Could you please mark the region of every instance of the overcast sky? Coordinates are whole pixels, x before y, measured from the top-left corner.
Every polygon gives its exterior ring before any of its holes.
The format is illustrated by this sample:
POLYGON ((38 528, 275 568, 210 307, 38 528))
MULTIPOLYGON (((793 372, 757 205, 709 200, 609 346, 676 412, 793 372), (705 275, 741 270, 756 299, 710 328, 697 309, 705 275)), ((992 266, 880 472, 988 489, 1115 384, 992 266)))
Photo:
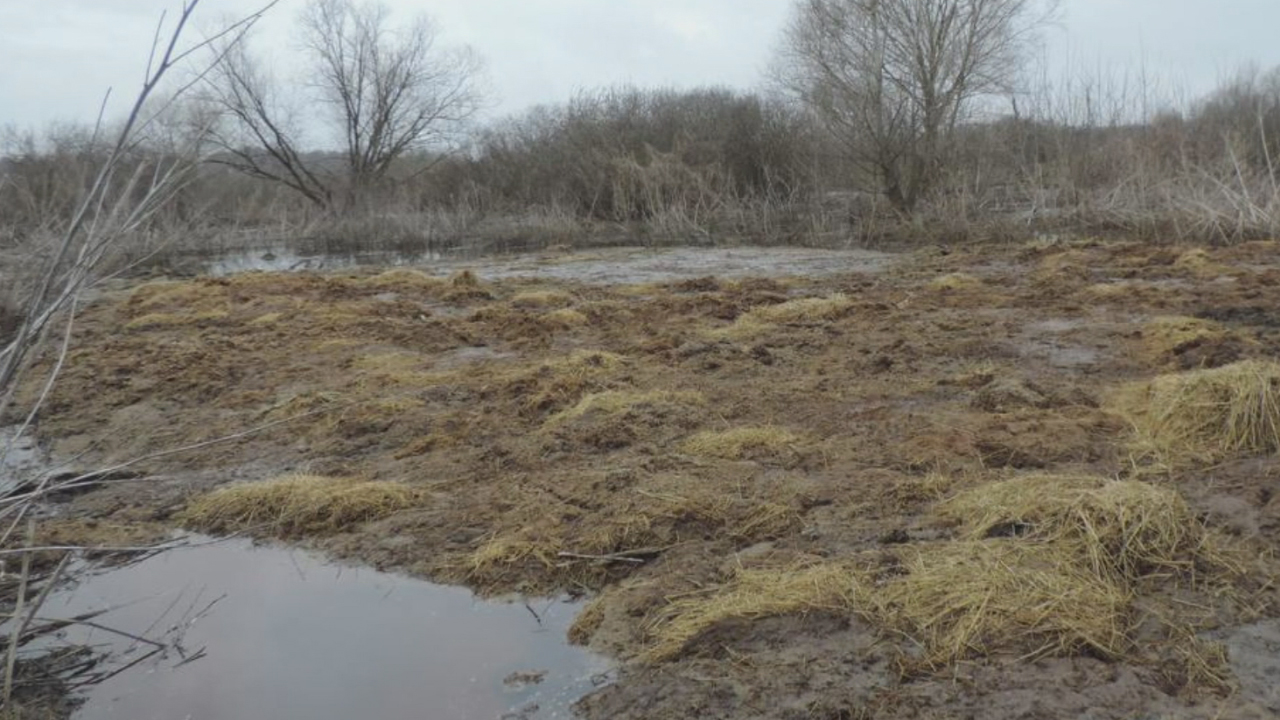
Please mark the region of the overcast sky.
MULTIPOLYGON (((470 44, 486 59, 497 114, 516 111, 535 103, 561 101, 578 89, 621 83, 649 86, 723 85, 746 88, 758 83, 793 0, 385 0, 400 18, 425 10, 436 19, 446 41, 470 44)), ((0 125, 35 126, 54 121, 90 121, 107 86, 121 96, 136 89, 145 63, 144 53, 160 11, 177 7, 180 0, 0 0, 0 125)), ((1280 0, 1063 0, 1060 23, 1048 32, 1047 55, 1060 65, 1067 56, 1078 67, 1136 70, 1141 65, 1195 94, 1249 61, 1264 67, 1280 65, 1280 0)), ((289 30, 305 0, 282 0, 260 27, 254 42, 271 52, 278 67, 288 67, 291 46, 289 30)), ((256 4, 254 0, 202 0, 203 28, 225 13, 243 12, 256 4)))

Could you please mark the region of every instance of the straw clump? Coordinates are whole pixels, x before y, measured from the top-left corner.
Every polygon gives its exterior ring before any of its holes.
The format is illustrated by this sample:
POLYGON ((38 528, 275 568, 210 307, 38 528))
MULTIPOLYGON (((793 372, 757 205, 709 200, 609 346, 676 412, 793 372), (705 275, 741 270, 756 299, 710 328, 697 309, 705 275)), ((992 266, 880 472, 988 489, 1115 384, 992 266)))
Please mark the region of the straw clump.
POLYGON ((1113 409, 1128 420, 1133 427, 1138 454, 1169 465, 1185 461, 1210 462, 1237 456, 1273 454, 1280 450, 1280 364, 1269 361, 1249 360, 1217 368, 1165 375, 1124 388, 1113 398, 1113 409))
POLYGON ((216 490, 193 501, 179 517, 182 523, 194 529, 217 533, 251 531, 284 537, 338 533, 360 523, 377 520, 416 505, 420 498, 416 491, 400 483, 365 481, 298 474, 285 476, 267 481, 234 485, 216 490))
POLYGON ((746 313, 745 317, 757 322, 773 324, 803 322, 815 322, 834 318, 842 315, 852 307, 853 301, 843 293, 836 293, 826 297, 797 299, 778 304, 758 307, 746 313))
POLYGON ((1248 343, 1246 339, 1218 323, 1197 318, 1173 316, 1155 318, 1143 327, 1143 353, 1158 364, 1171 366, 1175 369, 1190 369, 1211 365, 1221 365, 1239 358, 1241 352, 1248 343))
POLYGON ((1009 539, 994 539, 925 545, 904 561, 905 575, 868 594, 862 611, 881 627, 905 634, 924 647, 923 663, 934 668, 960 660, 1010 650, 1040 655, 1071 655, 1087 650, 1105 657, 1120 657, 1127 649, 1129 593, 1064 558, 1058 547, 1009 539))
POLYGON ((800 441, 798 436, 787 430, 775 427, 745 427, 732 429, 725 431, 713 431, 698 433, 687 440, 683 445, 685 452, 695 455, 732 460, 737 460, 749 457, 775 457, 783 453, 800 441))
POLYGON ((816 323, 838 318, 846 314, 853 306, 853 300, 843 293, 836 293, 825 297, 803 298, 788 301, 773 305, 758 306, 738 317, 734 324, 712 334, 730 337, 747 337, 761 333, 776 325, 786 324, 816 323))
POLYGON ((1139 481, 1118 481, 1086 476, 1045 476, 1025 477, 983 485, 960 494, 940 504, 939 514, 959 522, 963 533, 972 540, 1010 535, 1047 543, 1073 554, 1094 574, 1128 584, 1154 574, 1190 572, 1201 566, 1217 565, 1220 554, 1185 501, 1176 491, 1139 481))
POLYGON ((984 283, 979 278, 965 273, 954 273, 940 276, 932 280, 929 284, 930 289, 938 291, 950 291, 950 292, 967 290, 981 287, 984 283))
POLYGON ((529 291, 521 292, 512 297, 510 303, 513 307, 538 309, 545 308, 561 308, 571 305, 574 301, 574 297, 562 291, 545 290, 543 291, 529 291))
POLYGON ((678 600, 666 607, 654 626, 654 642, 642 656, 646 662, 661 662, 679 656, 695 640, 709 630, 723 623, 735 620, 752 620, 799 613, 849 611, 854 605, 854 594, 858 582, 855 572, 848 567, 834 563, 779 570, 739 570, 731 581, 711 594, 678 600))
POLYGON ((624 413, 640 406, 697 406, 705 404, 705 398, 698 392, 668 391, 631 391, 612 390, 585 395, 575 406, 553 416, 546 422, 549 428, 590 415, 612 416, 624 413))

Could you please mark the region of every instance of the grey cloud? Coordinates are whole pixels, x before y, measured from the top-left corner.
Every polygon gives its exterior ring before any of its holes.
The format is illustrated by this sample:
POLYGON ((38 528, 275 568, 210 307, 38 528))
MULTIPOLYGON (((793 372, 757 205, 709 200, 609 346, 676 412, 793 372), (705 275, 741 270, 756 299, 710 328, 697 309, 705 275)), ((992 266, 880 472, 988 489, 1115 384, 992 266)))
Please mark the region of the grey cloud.
MULTIPOLYGON (((726 85, 746 88, 758 82, 791 3, 787 0, 389 0, 400 17, 426 10, 438 20, 445 41, 471 44, 487 59, 500 113, 516 111, 533 103, 565 100, 575 89, 622 83, 650 86, 726 85)), ((60 119, 90 119, 107 85, 126 92, 136 86, 153 25, 161 10, 177 8, 177 0, 0 0, 0 47, 5 57, 0 66, 0 122, 34 125, 60 119)), ((1137 70, 1144 58, 1149 72, 1172 78, 1189 92, 1201 92, 1223 75, 1251 60, 1265 67, 1280 64, 1280 44, 1273 42, 1274 28, 1280 26, 1280 2, 1263 0, 1065 0, 1061 28, 1050 31, 1048 57, 1060 65, 1067 56, 1078 67, 1137 70)), ((288 30, 304 0, 283 0, 261 27, 258 40, 278 59, 286 56, 291 43, 288 30)), ((261 4, 259 0, 204 0, 205 26, 223 14, 242 13, 261 4)))

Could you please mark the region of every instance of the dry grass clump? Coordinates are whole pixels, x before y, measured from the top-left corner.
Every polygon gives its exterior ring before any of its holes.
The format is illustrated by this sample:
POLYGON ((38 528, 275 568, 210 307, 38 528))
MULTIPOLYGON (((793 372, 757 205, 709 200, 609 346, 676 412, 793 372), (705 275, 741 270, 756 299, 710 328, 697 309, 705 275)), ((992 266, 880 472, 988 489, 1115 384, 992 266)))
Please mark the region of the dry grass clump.
POLYGON ((963 273, 953 273, 937 277, 928 284, 929 288, 936 291, 946 291, 950 292, 968 290, 978 288, 983 285, 983 281, 975 276, 963 273))
POLYGON ((652 632, 655 641, 642 656, 646 662, 661 662, 678 656, 696 639, 709 630, 725 622, 735 620, 751 620, 798 613, 847 611, 854 606, 854 597, 859 581, 854 571, 840 564, 821 564, 813 566, 776 570, 740 570, 730 582, 709 594, 680 599, 667 606, 655 622, 652 632))
POLYGON ((1022 477, 975 487, 940 504, 939 513, 959 523, 964 533, 972 539, 1017 535, 1032 541, 1048 542, 1077 555, 1094 574, 1130 584, 1155 573, 1188 573, 1220 563, 1220 554, 1183 498, 1175 490, 1137 481, 1115 481, 1097 477, 1045 475, 1022 477))
POLYGON ((517 294, 511 298, 510 303, 514 307, 535 309, 548 308, 561 308, 570 305, 574 302, 573 296, 565 292, 550 290, 542 291, 525 291, 517 294))
POLYGON ((1130 594, 1122 587, 1092 573, 1059 545, 1008 539, 924 543, 908 549, 897 574, 876 583, 849 563, 832 562, 803 568, 776 570, 742 570, 731 582, 702 594, 675 601, 658 614, 651 633, 655 640, 643 657, 651 663, 678 657, 697 638, 720 623, 813 611, 854 612, 885 631, 908 638, 923 652, 918 660, 934 668, 966 658, 1010 651, 1040 655, 1069 655, 1086 650, 1107 657, 1123 656, 1128 647, 1130 594))
POLYGON ((1079 249, 1070 249, 1065 251, 1046 256, 1038 263, 1034 272, 1034 278, 1041 280, 1050 280, 1067 275, 1078 275, 1087 271, 1093 261, 1093 257, 1087 252, 1079 249))
POLYGON ((795 533, 802 521, 796 504, 800 489, 791 481, 781 480, 758 487, 729 487, 713 481, 692 482, 686 474, 650 477, 605 504, 599 504, 595 482, 584 486, 567 477, 553 498, 538 490, 514 491, 497 529, 477 547, 453 577, 485 591, 519 586, 526 592, 553 592, 565 587, 596 588, 635 569, 636 564, 620 558, 646 558, 688 541, 713 536, 730 540, 743 547, 795 533))
POLYGON ((1195 248, 1180 254, 1173 264, 1174 268, 1185 271, 1197 277, 1216 277, 1226 272, 1226 267, 1213 261, 1209 252, 1202 248, 1195 248))
POLYGON ((430 387, 448 381, 451 377, 448 373, 436 372, 427 370, 428 360, 421 355, 408 352, 395 351, 364 355, 360 355, 351 360, 351 369, 358 372, 358 385, 365 389, 376 391, 392 386, 430 387))
POLYGON ((1187 461, 1215 461, 1234 456, 1273 454, 1280 450, 1280 364, 1269 361, 1248 360, 1217 368, 1165 375, 1124 388, 1113 397, 1112 408, 1127 419, 1134 429, 1138 453, 1164 463, 1187 461))
POLYGON ((187 326, 223 320, 228 317, 228 313, 224 311, 204 311, 188 314, 149 313, 136 318, 125 324, 125 330, 146 330, 187 326))
POLYGON ((800 437, 785 429, 774 427, 745 427, 732 429, 725 431, 711 431, 699 433, 688 439, 683 445, 684 451, 690 454, 731 460, 737 460, 749 457, 775 457, 785 452, 800 441, 800 437))
POLYGON ((574 327, 587 325, 590 322, 588 317, 578 310, 570 308, 562 308, 548 313, 543 317, 548 321, 567 327, 574 327))
POLYGON ((705 404, 705 398, 698 392, 668 391, 619 391, 612 390, 585 395, 576 405, 549 418, 546 427, 552 427, 590 415, 599 415, 610 416, 620 414, 641 406, 654 405, 698 406, 705 404))
POLYGON ((207 532, 220 533, 248 531, 280 536, 293 536, 337 533, 359 523, 377 520, 415 505, 420 499, 419 493, 400 483, 363 481, 347 478, 335 478, 298 474, 261 482, 240 484, 218 489, 193 501, 179 517, 179 521, 191 528, 207 532))
POLYGON ((826 297, 803 298, 784 302, 779 304, 759 306, 739 316, 732 326, 712 333, 715 336, 738 337, 747 337, 764 332, 775 325, 797 323, 814 323, 837 318, 847 313, 854 303, 845 293, 836 293, 826 297))
POLYGON ((248 321, 247 325, 254 327, 264 327, 274 325, 280 321, 283 317, 283 313, 277 312, 271 312, 256 317, 248 321))
POLYGON ((480 285, 480 281, 477 275, 471 269, 467 269, 455 273, 448 278, 448 284, 455 288, 478 288, 480 285))
POLYGON ((1086 650, 1104 657, 1120 657, 1127 651, 1129 593, 1077 565, 1061 546, 1008 539, 994 539, 923 545, 903 561, 906 574, 864 595, 860 610, 881 627, 907 635, 924 649, 923 663, 935 668, 966 658, 1013 650, 1034 655, 1072 655, 1086 650))
POLYGON ((853 304, 853 300, 843 293, 836 293, 826 297, 805 298, 787 301, 779 304, 762 306, 753 309, 743 316, 757 322, 774 324, 801 322, 814 322, 831 319, 843 315, 853 304))
POLYGON ((576 403, 587 393, 602 390, 605 380, 628 367, 629 363, 624 357, 611 352, 595 350, 578 350, 564 356, 530 365, 497 368, 492 372, 491 384, 502 389, 506 393, 519 398, 525 413, 538 413, 561 410, 576 403))
POLYGON ((1142 331, 1144 353, 1150 358, 1166 362, 1176 354, 1196 346, 1206 346, 1212 344, 1220 344, 1235 337, 1231 331, 1216 322, 1197 318, 1177 316, 1165 316, 1156 318, 1145 324, 1142 331))
POLYGON ((1087 286, 1081 291, 1088 297, 1099 300, 1115 300, 1130 297, 1136 292, 1134 285, 1124 280, 1121 281, 1098 283, 1087 286))

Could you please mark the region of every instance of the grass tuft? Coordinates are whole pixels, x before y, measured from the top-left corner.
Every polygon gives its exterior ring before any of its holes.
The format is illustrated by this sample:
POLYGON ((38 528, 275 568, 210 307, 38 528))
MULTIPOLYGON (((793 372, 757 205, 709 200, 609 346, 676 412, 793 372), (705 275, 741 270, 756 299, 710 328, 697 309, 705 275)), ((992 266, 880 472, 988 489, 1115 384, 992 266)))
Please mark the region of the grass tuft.
POLYGON ((938 277, 929 282, 929 288, 936 291, 945 291, 950 292, 968 290, 983 287, 983 281, 975 276, 963 273, 952 273, 938 277))
POLYGON ((1132 424, 1137 452, 1167 465, 1185 461, 1210 462, 1243 455, 1269 455, 1280 451, 1280 364, 1269 361, 1250 360, 1216 368, 1164 375, 1124 388, 1113 397, 1112 407, 1132 424))
POLYGON ((643 661, 654 663, 672 659, 680 655, 697 638, 718 625, 733 620, 752 620, 792 614, 824 611, 833 612, 846 611, 853 607, 857 576, 849 568, 836 564, 821 564, 815 566, 776 570, 740 570, 730 582, 708 594, 677 600, 666 607, 656 619, 653 628, 654 642, 642 656, 643 661))
POLYGON ((1035 656, 1076 654, 1083 651, 1110 658, 1123 657, 1129 646, 1127 621, 1130 593, 1072 562, 1061 546, 1006 539, 992 539, 923 545, 902 562, 906 574, 867 594, 863 609, 879 626, 908 636, 926 650, 922 662, 936 668, 964 659, 1015 650, 1035 656))
POLYGON ((197 530, 215 533, 248 531, 283 537, 338 533, 362 522, 374 521, 415 505, 421 499, 417 492, 400 483, 364 481, 308 475, 288 475, 268 481, 240 484, 218 489, 195 500, 179 516, 180 523, 197 530))
POLYGON ((773 427, 746 427, 732 429, 725 431, 711 431, 699 433, 688 439, 683 445, 684 451, 690 454, 731 460, 737 460, 749 457, 775 457, 785 452, 801 440, 798 436, 784 429, 773 427))
POLYGON ((1185 501, 1175 490, 1137 481, 1115 481, 1097 477, 1044 475, 1023 477, 987 484, 963 492, 939 505, 939 514, 958 522, 970 540, 1012 535, 1052 543, 1075 551, 1092 572, 1131 584, 1153 574, 1187 573, 1216 564, 1222 557, 1185 501))

